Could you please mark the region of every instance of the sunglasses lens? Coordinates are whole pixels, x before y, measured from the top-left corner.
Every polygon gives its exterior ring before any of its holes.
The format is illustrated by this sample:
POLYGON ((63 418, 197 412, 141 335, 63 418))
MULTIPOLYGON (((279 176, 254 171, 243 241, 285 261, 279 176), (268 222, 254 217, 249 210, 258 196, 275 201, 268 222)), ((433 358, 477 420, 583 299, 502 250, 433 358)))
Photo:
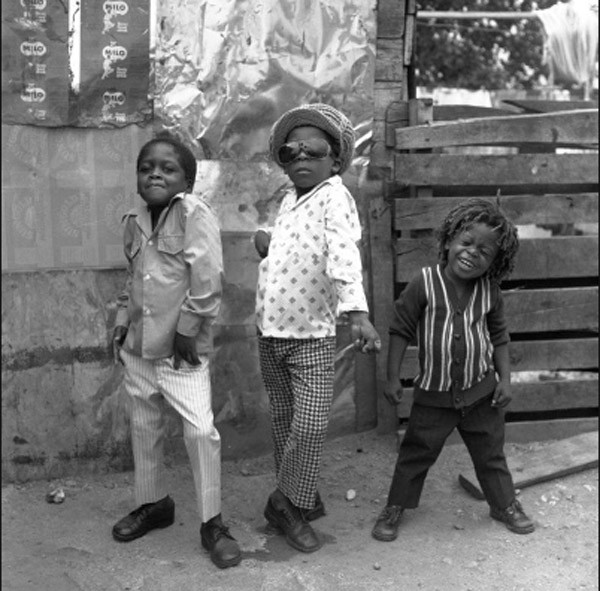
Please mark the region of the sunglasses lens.
POLYGON ((329 144, 326 140, 318 138, 314 138, 306 140, 290 142, 281 146, 278 152, 279 161, 283 164, 287 164, 295 160, 303 152, 308 158, 315 159, 322 159, 328 156, 331 152, 331 148, 329 144))
POLYGON ((279 160, 282 164, 286 164, 291 162, 296 159, 300 152, 299 147, 291 144, 285 144, 279 148, 278 155, 279 160))

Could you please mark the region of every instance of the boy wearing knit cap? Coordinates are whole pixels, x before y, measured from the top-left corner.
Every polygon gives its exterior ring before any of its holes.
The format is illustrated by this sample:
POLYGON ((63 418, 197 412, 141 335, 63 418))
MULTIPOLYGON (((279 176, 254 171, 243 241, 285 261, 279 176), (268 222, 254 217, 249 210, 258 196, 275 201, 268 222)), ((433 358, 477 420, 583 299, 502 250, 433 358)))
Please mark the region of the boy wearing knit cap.
POLYGON ((261 372, 269 398, 277 487, 268 500, 264 514, 270 525, 282 531, 291 546, 303 552, 317 551, 322 544, 309 522, 325 513, 317 488, 322 452, 333 395, 336 318, 343 313, 349 318, 354 346, 363 353, 380 351, 380 338, 368 318, 368 308, 362 282, 362 265, 357 243, 362 235, 355 202, 339 177, 351 163, 354 147, 354 130, 348 118, 332 106, 318 103, 290 109, 273 125, 270 140, 270 153, 275 162, 284 170, 294 186, 283 198, 274 226, 270 232, 259 230, 255 236, 255 247, 263 259, 260 263, 256 307, 261 372))

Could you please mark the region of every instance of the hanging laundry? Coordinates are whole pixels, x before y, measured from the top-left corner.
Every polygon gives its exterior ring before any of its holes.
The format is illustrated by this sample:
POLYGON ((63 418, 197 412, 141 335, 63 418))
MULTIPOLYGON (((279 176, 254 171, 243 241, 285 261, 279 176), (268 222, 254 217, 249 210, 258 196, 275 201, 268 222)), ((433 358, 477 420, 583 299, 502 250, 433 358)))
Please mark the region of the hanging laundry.
POLYGON ((593 78, 597 61, 598 43, 598 0, 571 0, 567 2, 559 2, 550 8, 535 11, 542 23, 547 37, 547 55, 555 82, 574 83, 578 85, 588 84, 593 78))

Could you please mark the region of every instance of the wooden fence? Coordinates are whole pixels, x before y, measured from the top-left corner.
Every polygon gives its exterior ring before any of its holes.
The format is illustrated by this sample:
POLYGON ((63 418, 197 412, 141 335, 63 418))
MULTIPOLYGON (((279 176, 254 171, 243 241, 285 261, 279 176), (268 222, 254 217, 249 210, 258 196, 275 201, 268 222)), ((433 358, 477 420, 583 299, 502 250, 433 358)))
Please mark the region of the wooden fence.
MULTIPOLYGON (((497 200, 517 226, 533 224, 553 229, 551 236, 522 238, 515 271, 502 285, 511 337, 510 358, 515 377, 532 375, 532 379, 513 380, 514 400, 506 420, 516 425, 520 416, 528 419, 520 424, 531 437, 560 436, 597 427, 598 391, 598 234, 577 232, 578 225, 598 222, 598 108, 526 114, 494 109, 491 116, 454 120, 434 121, 432 99, 416 99, 391 105, 387 112, 389 144, 394 145, 391 188, 395 296, 424 265, 436 264, 437 252, 434 231, 448 210, 461 199, 476 196, 497 200)), ((409 384, 417 369, 416 348, 410 347, 406 356, 401 377, 409 384)), ((400 419, 407 417, 413 400, 410 386, 397 412, 400 419)))

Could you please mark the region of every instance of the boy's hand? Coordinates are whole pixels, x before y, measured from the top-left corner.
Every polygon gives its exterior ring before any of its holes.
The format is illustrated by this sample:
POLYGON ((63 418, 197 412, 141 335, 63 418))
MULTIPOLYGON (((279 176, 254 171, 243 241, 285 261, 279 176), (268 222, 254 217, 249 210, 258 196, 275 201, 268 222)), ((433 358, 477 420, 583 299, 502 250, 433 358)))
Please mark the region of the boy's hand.
POLYGON ((182 360, 188 363, 189 365, 194 366, 200 365, 200 359, 199 359, 196 351, 195 338, 186 336, 176 333, 174 343, 174 369, 178 370, 180 368, 182 360))
POLYGON ((128 329, 126 326, 115 326, 113 333, 112 347, 114 363, 119 363, 124 364, 120 357, 120 350, 122 347, 127 335, 128 329))
POLYGON ((511 393, 510 384, 503 382, 499 382, 496 386, 492 399, 491 406, 502 408, 506 406, 511 402, 512 398, 511 393))
POLYGON ((403 387, 401 383, 399 378, 397 378, 386 381, 383 392, 385 397, 390 404, 395 405, 399 404, 401 402, 403 395, 403 387))
POLYGON ((261 258, 265 258, 268 254, 271 237, 269 233, 263 230, 259 230, 255 233, 254 240, 254 244, 257 251, 261 258))
POLYGON ((363 353, 379 352, 381 349, 381 340, 376 330, 369 320, 366 313, 362 313, 350 312, 349 314, 351 321, 351 336, 355 349, 363 353))

